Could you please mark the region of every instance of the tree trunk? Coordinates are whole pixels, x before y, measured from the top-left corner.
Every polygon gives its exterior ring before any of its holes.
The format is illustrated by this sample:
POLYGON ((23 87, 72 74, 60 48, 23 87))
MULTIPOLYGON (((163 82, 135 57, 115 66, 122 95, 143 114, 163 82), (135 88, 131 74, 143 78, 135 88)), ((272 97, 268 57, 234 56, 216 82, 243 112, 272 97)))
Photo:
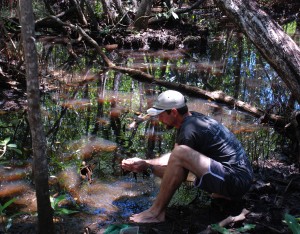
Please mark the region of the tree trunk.
POLYGON ((93 3, 91 3, 91 1, 84 0, 84 4, 85 4, 91 21, 92 30, 96 31, 100 31, 102 29, 99 26, 96 14, 95 15, 93 3))
POLYGON ((121 1, 119 0, 111 0, 114 2, 116 9, 120 15, 121 17, 121 23, 125 25, 130 25, 131 21, 124 7, 123 6, 121 1))
POLYGON ((38 70, 37 53, 35 45, 34 20, 33 16, 32 1, 30 0, 20 0, 21 27, 21 31, 23 39, 24 54, 26 65, 27 88, 28 106, 28 118, 31 131, 33 155, 33 170, 35 181, 37 202, 38 214, 38 233, 54 233, 53 216, 53 211, 50 204, 48 180, 48 166, 46 154, 46 140, 41 117, 40 104, 39 105, 40 96, 38 74, 38 70))
POLYGON ((105 18, 107 23, 109 24, 113 24, 114 20, 115 22, 113 15, 114 15, 114 11, 112 7, 112 4, 111 0, 101 0, 101 2, 103 10, 103 14, 105 18))
POLYGON ((145 30, 147 29, 148 25, 149 16, 151 12, 151 9, 153 0, 142 0, 139 6, 137 13, 135 17, 134 23, 134 27, 138 30, 144 29, 145 30))
POLYGON ((235 65, 234 76, 234 98, 237 99, 239 98, 239 94, 241 79, 241 70, 242 58, 243 46, 242 42, 243 40, 243 36, 239 33, 237 37, 237 44, 238 52, 236 60, 234 61, 235 65))
POLYGON ((78 16, 79 21, 82 25, 86 26, 88 23, 82 10, 78 1, 76 0, 70 0, 71 4, 75 6, 78 16))
POLYGON ((296 44, 283 30, 279 25, 275 22, 261 9, 259 7, 255 1, 251 0, 215 0, 220 8, 224 10, 229 17, 233 20, 248 37, 273 68, 283 80, 291 92, 294 98, 300 103, 300 49, 296 44))

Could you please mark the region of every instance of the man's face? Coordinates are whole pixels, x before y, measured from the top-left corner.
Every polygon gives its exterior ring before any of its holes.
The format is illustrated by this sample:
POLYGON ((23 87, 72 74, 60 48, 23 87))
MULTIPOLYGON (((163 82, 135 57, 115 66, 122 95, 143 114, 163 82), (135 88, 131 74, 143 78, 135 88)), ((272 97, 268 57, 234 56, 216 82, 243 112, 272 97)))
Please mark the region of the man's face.
POLYGON ((159 121, 166 125, 166 128, 169 129, 170 129, 174 128, 175 124, 175 117, 172 110, 169 115, 167 111, 165 111, 163 112, 158 115, 159 121))

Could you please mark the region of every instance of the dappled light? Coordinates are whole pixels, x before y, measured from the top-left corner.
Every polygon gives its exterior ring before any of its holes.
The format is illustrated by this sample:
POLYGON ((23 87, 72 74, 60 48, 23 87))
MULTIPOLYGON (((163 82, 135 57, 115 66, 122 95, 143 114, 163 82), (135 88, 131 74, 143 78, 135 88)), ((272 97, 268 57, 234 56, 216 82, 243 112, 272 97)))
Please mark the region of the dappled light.
MULTIPOLYGON (((118 180, 115 179, 106 181, 96 179, 90 184, 83 180, 80 183, 80 178, 75 168, 67 168, 66 170, 58 175, 59 186, 67 192, 71 194, 72 198, 82 207, 83 211, 89 214, 99 216, 103 218, 106 217, 102 222, 109 219, 110 216, 114 217, 119 216, 125 216, 130 215, 126 212, 134 212, 131 210, 122 210, 122 206, 125 206, 126 203, 131 202, 130 197, 140 196, 145 198, 144 206, 148 206, 149 203, 145 201, 152 198, 157 192, 157 185, 158 181, 156 182, 151 178, 144 179, 140 176, 137 181, 130 175, 118 180), (120 201, 116 203, 119 200, 123 200, 123 202, 120 201)), ((140 207, 140 209, 144 209, 146 207, 140 207)))
MULTIPOLYGON (((93 153, 101 153, 104 149, 107 150, 107 149, 111 150, 111 147, 107 146, 103 147, 104 146, 96 142, 92 142, 92 143, 86 145, 82 148, 80 150, 80 157, 82 157, 82 159, 88 159, 92 157, 93 153)), ((114 145, 112 148, 116 148, 114 145)))
POLYGON ((92 137, 85 137, 77 141, 72 142, 68 147, 74 152, 78 152, 78 157, 82 159, 88 159, 92 157, 95 154, 99 153, 99 157, 101 157, 101 153, 106 152, 110 152, 114 151, 117 147, 115 143, 108 140, 102 138, 92 137))
POLYGON ((68 108, 74 110, 79 110, 84 109, 93 104, 88 100, 86 99, 82 99, 80 100, 73 100, 65 101, 62 103, 62 107, 68 108))
POLYGON ((23 193, 23 192, 27 190, 29 186, 27 182, 23 181, 15 181, 11 182, 1 183, 0 198, 2 198, 16 196, 23 193))
POLYGON ((0 169, 0 182, 11 181, 13 181, 23 179, 28 175, 32 172, 31 171, 30 168, 19 168, 5 167, 1 166, 0 169))

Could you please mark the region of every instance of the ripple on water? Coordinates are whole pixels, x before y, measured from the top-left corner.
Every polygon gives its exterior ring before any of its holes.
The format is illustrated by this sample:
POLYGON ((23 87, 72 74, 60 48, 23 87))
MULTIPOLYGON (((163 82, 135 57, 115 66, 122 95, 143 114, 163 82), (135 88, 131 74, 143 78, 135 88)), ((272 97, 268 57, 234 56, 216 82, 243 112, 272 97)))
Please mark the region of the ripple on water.
POLYGON ((81 208, 83 212, 94 215, 98 215, 104 223, 114 217, 126 217, 131 215, 131 214, 139 212, 148 208, 153 201, 158 191, 158 185, 160 181, 159 179, 150 177, 143 177, 139 174, 136 179, 129 175, 112 179, 109 181, 105 181, 102 179, 95 178, 91 184, 87 182, 78 182, 79 175, 74 168, 69 168, 58 175, 60 185, 65 191, 69 192, 74 199, 81 208))
POLYGON ((133 214, 146 209, 149 207, 158 191, 158 187, 155 181, 151 178, 146 178, 144 179, 140 178, 137 182, 127 177, 125 177, 113 182, 105 182, 98 180, 94 180, 92 184, 86 184, 81 186, 78 193, 78 199, 82 206, 84 211, 91 214, 103 214, 123 217, 127 217, 133 214))

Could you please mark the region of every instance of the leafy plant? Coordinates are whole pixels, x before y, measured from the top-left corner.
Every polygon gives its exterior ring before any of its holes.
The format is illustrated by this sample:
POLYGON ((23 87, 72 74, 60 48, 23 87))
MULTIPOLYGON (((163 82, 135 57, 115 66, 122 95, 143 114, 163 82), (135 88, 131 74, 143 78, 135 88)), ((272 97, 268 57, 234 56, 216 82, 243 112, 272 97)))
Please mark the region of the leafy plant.
MULTIPOLYGON (((6 215, 7 215, 5 211, 7 207, 11 205, 16 199, 17 198, 13 198, 11 199, 5 203, 3 204, 5 205, 0 204, 0 223, 6 224, 5 227, 6 232, 10 227, 11 227, 13 219, 16 216, 22 214, 21 212, 16 213, 12 215, 6 217, 6 215)), ((0 230, 1 232, 1 228, 0 230)))
POLYGON ((299 234, 300 232, 300 225, 297 219, 293 216, 287 213, 284 216, 285 221, 290 229, 293 233, 294 234, 299 234))
POLYGON ((22 153, 19 149, 18 150, 16 144, 8 144, 10 140, 9 136, 8 138, 4 139, 6 140, 0 141, 0 152, 2 152, 0 156, 0 158, 5 154, 8 149, 9 149, 13 150, 19 154, 23 154, 22 153))
POLYGON ((60 203, 65 200, 67 200, 67 195, 65 194, 63 194, 59 196, 54 198, 55 197, 50 196, 50 200, 52 209, 54 210, 54 214, 59 215, 68 215, 79 212, 80 211, 71 210, 60 206, 60 203))
POLYGON ((255 225, 253 224, 246 224, 242 227, 231 230, 228 229, 224 227, 222 227, 218 224, 212 224, 211 227, 212 230, 224 234, 242 233, 243 233, 255 228, 255 225))
POLYGON ((168 10, 169 11, 162 13, 158 13, 157 16, 160 17, 166 17, 164 18, 169 19, 171 17, 172 17, 176 20, 180 18, 179 17, 175 11, 175 8, 168 8, 168 7, 164 1, 164 5, 168 10))
POLYGON ((222 227, 218 224, 212 224, 211 227, 212 230, 215 231, 216 231, 223 234, 231 234, 231 232, 226 228, 222 227))
POLYGON ((294 21, 292 22, 291 22, 285 25, 284 28, 287 34, 292 35, 296 33, 297 23, 298 22, 294 21))
POLYGON ((17 199, 15 198, 13 198, 11 199, 4 204, 5 205, 0 204, 0 216, 7 214, 5 213, 5 209, 10 205, 17 199))

